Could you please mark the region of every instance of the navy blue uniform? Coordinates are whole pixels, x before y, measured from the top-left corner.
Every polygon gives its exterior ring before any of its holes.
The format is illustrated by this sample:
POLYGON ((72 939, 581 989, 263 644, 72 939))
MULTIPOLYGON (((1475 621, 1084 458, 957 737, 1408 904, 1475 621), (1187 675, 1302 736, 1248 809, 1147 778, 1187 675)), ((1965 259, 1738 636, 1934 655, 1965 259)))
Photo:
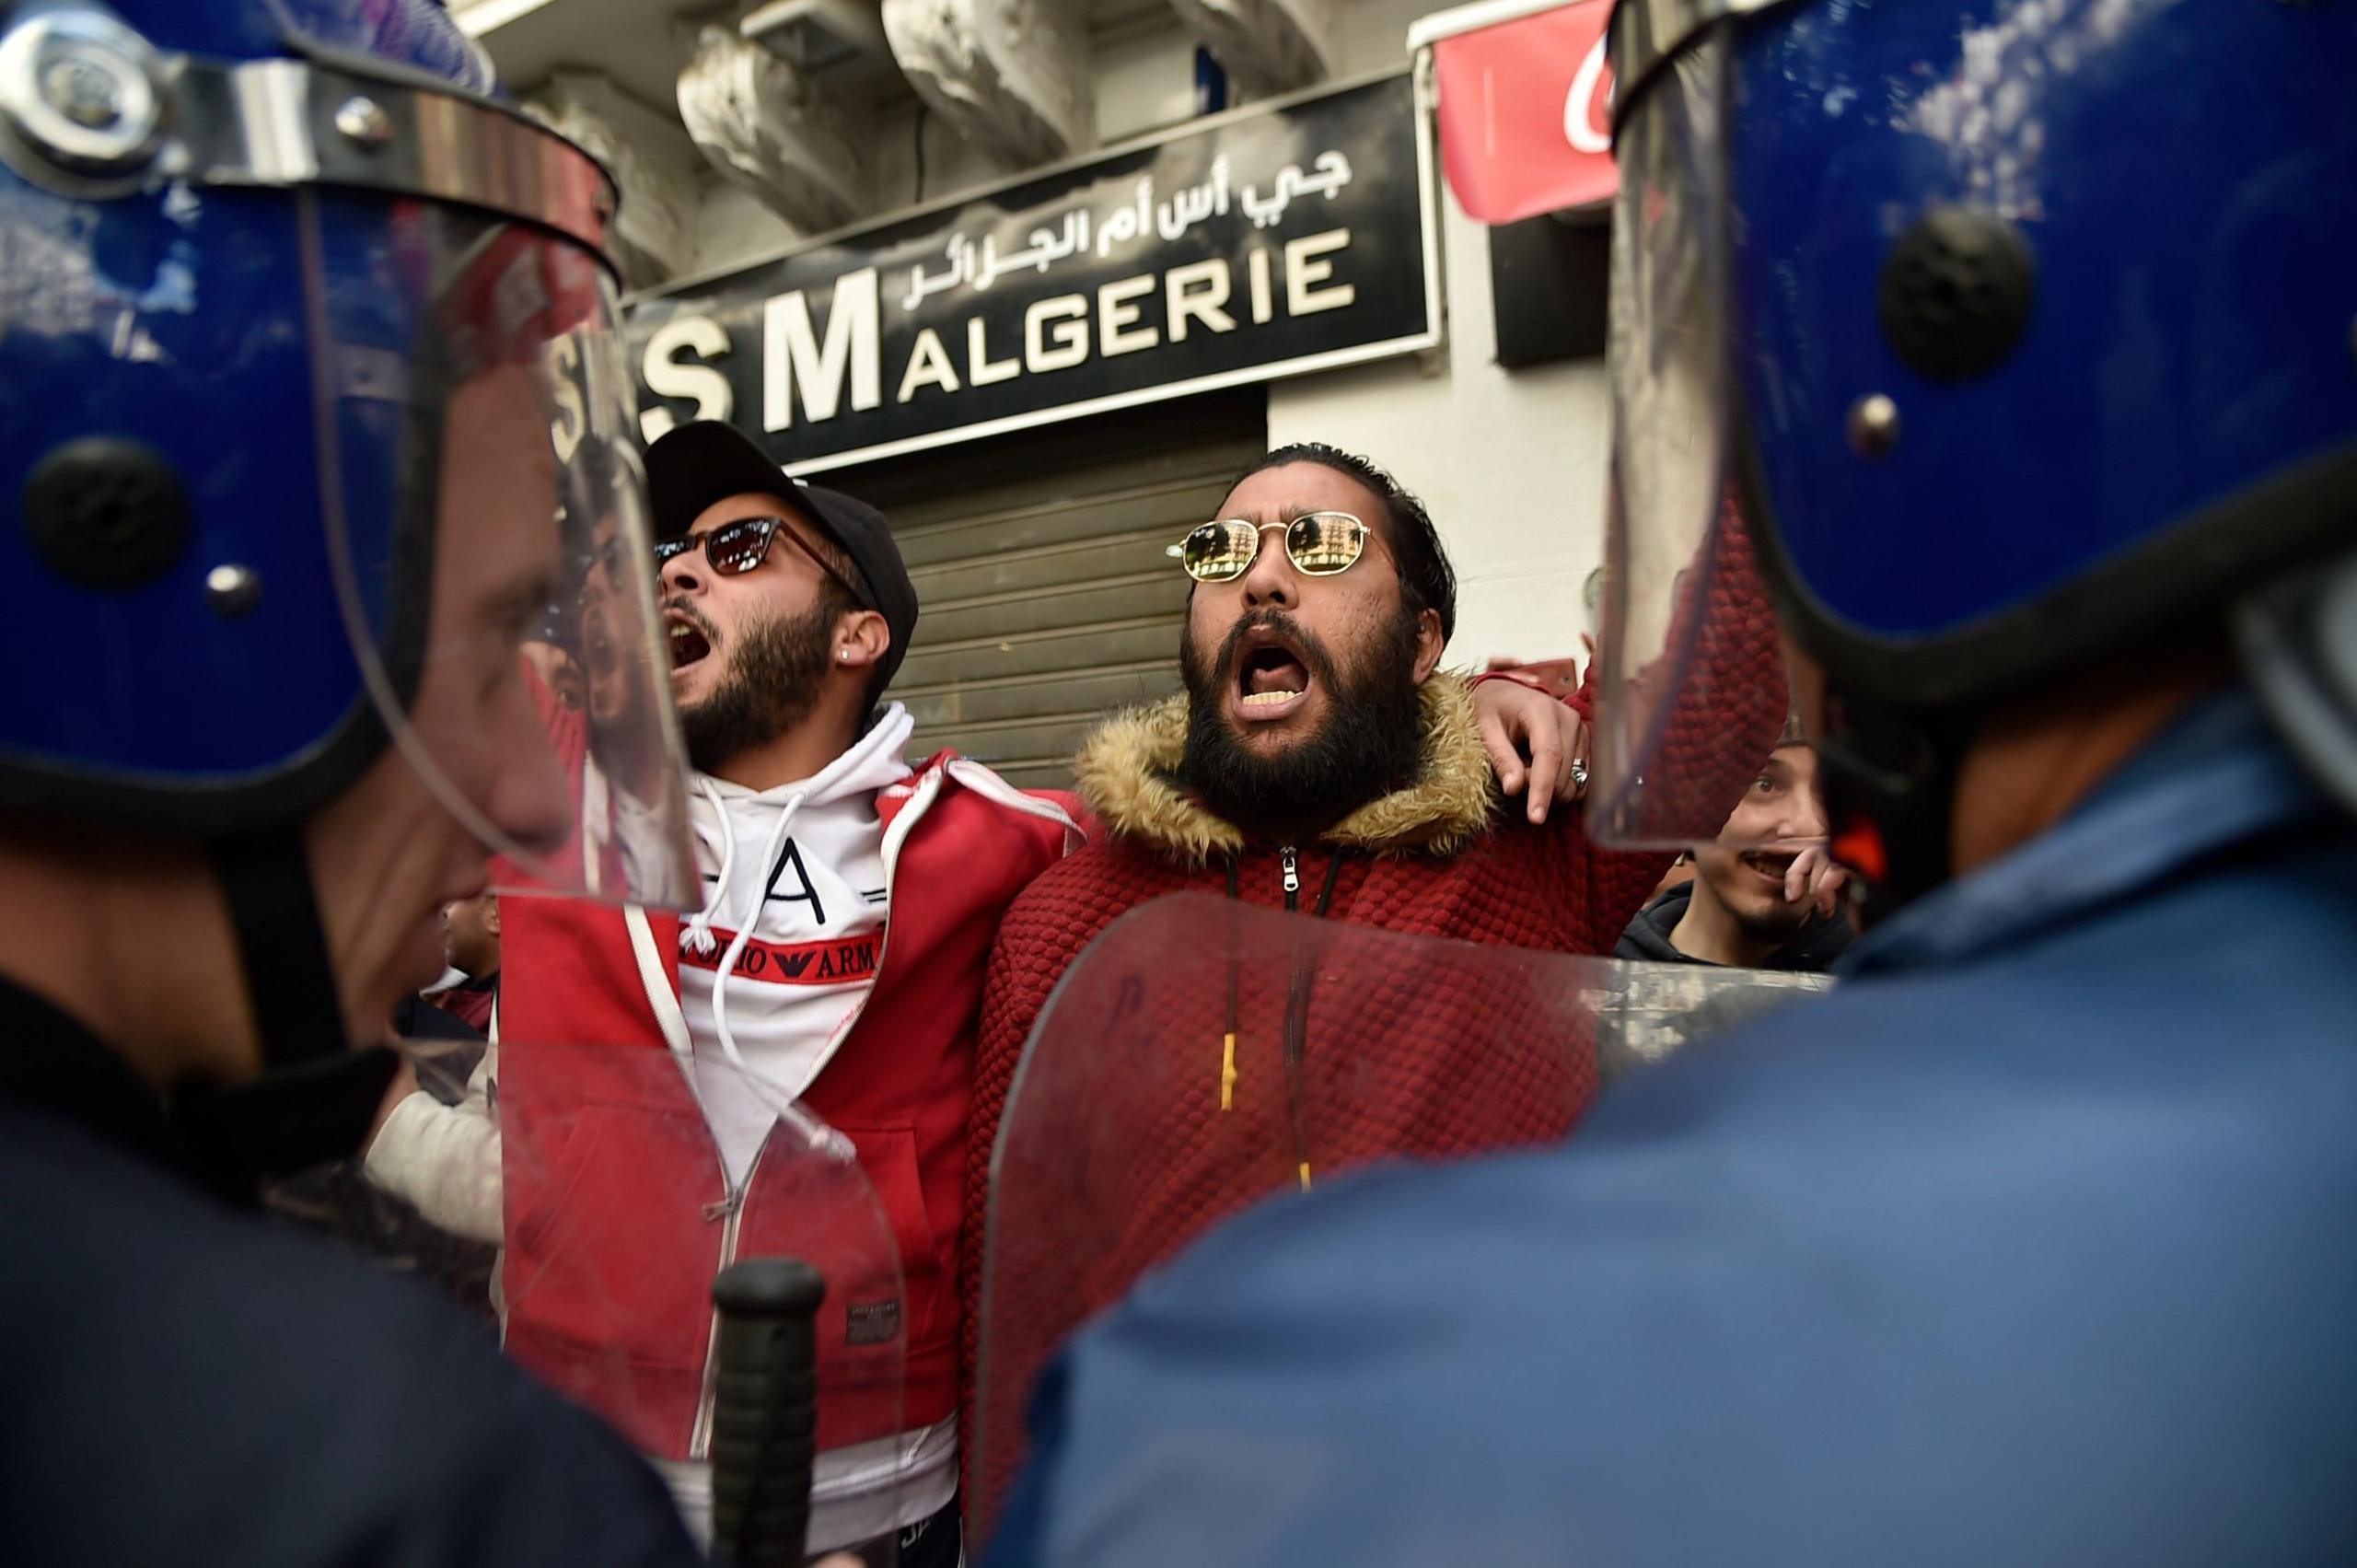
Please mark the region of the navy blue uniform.
POLYGON ((1437 1169, 1390 1168, 1262 1207, 1199 1245, 1074 1344, 1035 1405, 1038 1454, 992 1555, 994 1563, 1299 1564, 2180 1564, 2357 1562, 2357 830, 2310 786, 2240 693, 2203 703, 2045 837, 1921 901, 1853 949, 1849 985, 1623 1081, 1560 1149, 1437 1169))
POLYGON ((172 1140, 154 1094, 72 1021, 25 993, 0 985, 0 1560, 15 1567, 170 1564, 251 1568, 310 1565, 684 1565, 701 1563, 660 1481, 599 1423, 538 1388, 453 1309, 422 1291, 215 1202, 174 1173, 172 1140))

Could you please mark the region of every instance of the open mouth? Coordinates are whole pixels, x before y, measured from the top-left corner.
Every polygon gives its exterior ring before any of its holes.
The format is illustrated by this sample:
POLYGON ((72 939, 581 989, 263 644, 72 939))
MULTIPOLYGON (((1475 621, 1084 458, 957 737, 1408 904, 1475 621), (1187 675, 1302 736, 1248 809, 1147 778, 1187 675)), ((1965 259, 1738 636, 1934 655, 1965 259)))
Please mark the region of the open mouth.
POLYGON ((1299 649, 1274 629, 1256 629, 1243 640, 1237 656, 1238 712, 1248 719, 1259 720, 1278 717, 1304 701, 1312 685, 1308 667, 1299 649))
POLYGON ((671 670, 676 673, 699 663, 712 653, 713 646, 707 628, 684 610, 671 610, 665 612, 665 623, 671 670))
POLYGON ((1794 852, 1757 849, 1744 852, 1738 857, 1743 865, 1782 887, 1797 855, 1794 852))

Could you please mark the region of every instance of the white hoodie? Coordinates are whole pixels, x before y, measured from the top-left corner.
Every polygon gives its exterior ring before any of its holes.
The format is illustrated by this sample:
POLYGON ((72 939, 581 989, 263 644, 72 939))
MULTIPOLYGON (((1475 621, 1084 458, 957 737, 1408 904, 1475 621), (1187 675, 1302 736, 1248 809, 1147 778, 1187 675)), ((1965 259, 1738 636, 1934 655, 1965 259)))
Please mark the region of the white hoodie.
POLYGON ((759 792, 704 775, 693 774, 688 805, 708 900, 680 932, 680 1004, 694 1047, 699 1093, 732 1187, 740 1186, 775 1119, 771 1101, 743 1080, 749 1074, 776 1096, 796 1099, 807 1090, 862 1010, 875 975, 886 929, 888 888, 876 794, 911 776, 901 754, 914 724, 897 703, 851 748, 812 778, 759 792))
MULTIPOLYGON (((912 776, 902 757, 914 723, 897 703, 845 753, 809 779, 758 792, 703 774, 691 775, 688 809, 708 900, 680 931, 680 1005, 692 1046, 698 1093, 732 1188, 740 1188, 776 1120, 777 1099, 799 1099, 838 1049, 868 1000, 886 934, 888 893, 877 794, 912 776)), ((929 1517, 955 1494, 955 1417, 929 1428, 820 1454, 814 1469, 810 1543, 821 1550, 859 1540, 929 1517)), ((710 1471, 702 1464, 658 1464, 694 1524, 708 1530, 710 1471)))
MULTIPOLYGON (((691 774, 688 804, 707 902, 680 930, 680 1008, 693 1050, 696 1087, 732 1188, 740 1188, 776 1117, 774 1104, 801 1097, 850 1031, 872 988, 889 912, 877 793, 912 776, 901 755, 914 723, 897 703, 853 746, 813 778, 758 792, 702 774, 691 774)), ((403 1100, 367 1155, 369 1175, 465 1234, 502 1241, 500 1160, 490 1080, 495 1070, 496 1044, 470 1084, 468 1106, 454 1110, 421 1092, 403 1100)), ((957 1423, 954 1416, 933 1426, 818 1455, 814 1467, 810 1545, 823 1551, 914 1525, 941 1509, 955 1493, 957 1423)), ((710 1467, 702 1462, 655 1459, 694 1529, 708 1541, 711 1526, 710 1467)))

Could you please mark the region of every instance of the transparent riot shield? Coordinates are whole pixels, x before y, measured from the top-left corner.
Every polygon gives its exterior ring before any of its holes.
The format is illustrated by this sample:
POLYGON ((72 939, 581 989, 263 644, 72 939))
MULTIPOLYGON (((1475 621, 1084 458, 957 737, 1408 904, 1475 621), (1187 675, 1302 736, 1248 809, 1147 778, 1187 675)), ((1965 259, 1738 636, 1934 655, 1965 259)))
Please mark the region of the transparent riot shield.
POLYGON ((721 1562, 777 1561, 776 1531, 791 1527, 810 1553, 879 1540, 865 1560, 890 1563, 906 1478, 919 1456, 903 1417, 904 1361, 911 1327, 900 1244, 870 1175, 871 1162, 896 1157, 887 1140, 869 1149, 749 1074, 660 1049, 417 1040, 402 1046, 408 1066, 362 1159, 277 1183, 270 1205, 452 1295, 522 1366, 611 1424, 663 1473, 691 1528, 721 1562), (767 1119, 742 1168, 733 1168, 714 1129, 767 1119))
POLYGON ((1584 995, 1595 1014, 1597 1064, 1604 1082, 1659 1062, 1689 1041, 1703 1040, 1831 987, 1831 976, 1813 973, 1721 968, 1708 965, 1578 959, 1597 972, 1584 995))
POLYGON ((1412 937, 1189 894, 1156 900, 1117 922, 1074 963, 1034 1027, 993 1145, 974 1380, 969 1517, 984 1541, 1024 1455, 1024 1413, 1033 1378, 1062 1339, 1204 1230, 1244 1206, 1306 1191, 1372 1161, 1396 1157, 1438 1160, 1548 1143, 1568 1134, 1609 1074, 1639 1068, 1723 1026, 1802 998, 1829 982, 1817 976, 1616 961, 1412 937))
POLYGON ((1637 533, 1616 486, 1609 516, 1591 782, 1585 800, 1585 825, 1598 842, 1614 845, 1684 848, 1713 842, 1792 712, 1791 682, 1748 526, 1732 498, 1717 506, 1689 503, 1695 527, 1668 538, 1637 533))

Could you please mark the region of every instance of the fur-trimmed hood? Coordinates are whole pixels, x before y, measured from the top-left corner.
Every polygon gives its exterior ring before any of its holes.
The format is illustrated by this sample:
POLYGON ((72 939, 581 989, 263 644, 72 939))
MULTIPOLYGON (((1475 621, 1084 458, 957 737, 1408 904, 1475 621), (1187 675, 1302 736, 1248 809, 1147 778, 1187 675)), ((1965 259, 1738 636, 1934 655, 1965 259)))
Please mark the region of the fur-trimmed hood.
MULTIPOLYGON (((1088 808, 1116 835, 1144 842, 1180 865, 1197 865, 1244 848, 1243 830, 1213 814, 1177 780, 1187 728, 1187 697, 1182 694, 1111 717, 1086 738, 1075 761, 1076 788, 1088 808)), ((1452 855, 1468 846, 1487 826, 1498 797, 1495 779, 1479 735, 1469 684, 1460 676, 1437 673, 1421 688, 1423 733, 1421 768, 1413 783, 1363 805, 1318 837, 1319 843, 1379 854, 1452 855)))

